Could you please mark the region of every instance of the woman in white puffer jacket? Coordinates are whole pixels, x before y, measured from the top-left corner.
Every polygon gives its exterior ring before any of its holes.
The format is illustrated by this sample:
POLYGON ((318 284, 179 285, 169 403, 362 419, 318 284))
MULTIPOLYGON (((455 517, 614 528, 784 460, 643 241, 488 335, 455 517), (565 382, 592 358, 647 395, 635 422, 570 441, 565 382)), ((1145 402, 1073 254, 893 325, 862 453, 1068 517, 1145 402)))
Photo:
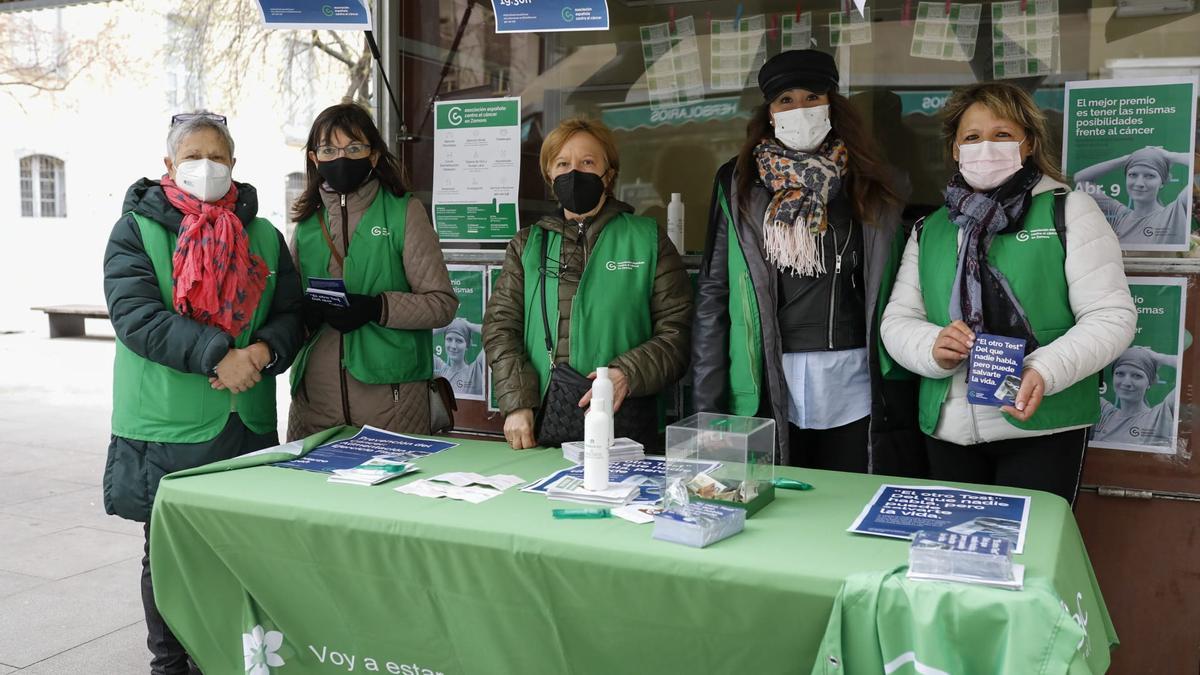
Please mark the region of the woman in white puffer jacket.
POLYGON ((1098 372, 1120 355, 1133 339, 1137 316, 1125 276, 1117 238, 1093 199, 1085 193, 1070 191, 1052 160, 1044 116, 1026 92, 1006 83, 981 83, 955 92, 944 110, 943 137, 959 168, 947 187, 945 206, 924 220, 910 238, 880 329, 886 351, 896 363, 920 377, 920 420, 933 479, 1044 489, 1074 502, 1089 428, 1099 417, 1098 372), (1020 389, 1013 404, 1001 408, 967 403, 967 358, 978 332, 1027 340, 1020 389))

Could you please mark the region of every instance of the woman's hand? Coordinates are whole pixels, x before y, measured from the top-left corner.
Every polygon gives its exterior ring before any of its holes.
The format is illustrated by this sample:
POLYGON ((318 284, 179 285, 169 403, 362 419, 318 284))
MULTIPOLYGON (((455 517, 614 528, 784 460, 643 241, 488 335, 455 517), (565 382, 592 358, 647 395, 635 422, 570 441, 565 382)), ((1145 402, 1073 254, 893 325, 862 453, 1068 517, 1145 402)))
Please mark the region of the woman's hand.
POLYGON ((957 367, 969 354, 976 336, 962 320, 956 320, 941 330, 936 337, 932 350, 932 355, 937 364, 945 370, 951 370, 957 367))
MULTIPOLYGON (((610 367, 608 373, 613 386, 613 395, 612 408, 615 415, 622 403, 624 398, 628 395, 629 389, 628 379, 619 368, 610 367)), ((582 408, 586 407, 590 404, 592 393, 590 389, 579 401, 578 406, 582 408)), ((588 379, 593 380, 596 378, 595 371, 588 375, 588 379)))
POLYGON ((504 420, 503 432, 506 440, 512 448, 518 450, 536 447, 536 441, 534 437, 534 414, 532 408, 522 408, 509 413, 504 420))
POLYGON ((1035 370, 1031 368, 1027 368, 1022 371, 1021 385, 1015 399, 1015 406, 1002 406, 1001 411, 1022 422, 1027 421, 1033 416, 1042 401, 1045 391, 1045 382, 1041 375, 1035 370))
POLYGON ((215 368, 217 382, 212 385, 215 389, 227 389, 236 394, 246 391, 262 380, 254 357, 248 349, 231 349, 221 360, 215 368))

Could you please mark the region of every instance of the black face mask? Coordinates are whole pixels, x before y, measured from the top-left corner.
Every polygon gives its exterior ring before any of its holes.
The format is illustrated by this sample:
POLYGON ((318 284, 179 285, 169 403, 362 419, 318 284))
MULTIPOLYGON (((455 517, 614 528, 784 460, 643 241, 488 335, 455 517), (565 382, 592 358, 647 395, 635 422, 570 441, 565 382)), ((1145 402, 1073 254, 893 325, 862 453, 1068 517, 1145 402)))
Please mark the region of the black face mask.
POLYGON ((318 174, 338 193, 345 194, 353 192, 360 187, 373 169, 369 157, 351 159, 343 156, 328 162, 318 162, 316 166, 318 174))
POLYGON ((577 214, 585 214, 596 208, 605 192, 605 186, 602 178, 593 173, 574 170, 554 178, 553 191, 561 206, 567 211, 577 214))

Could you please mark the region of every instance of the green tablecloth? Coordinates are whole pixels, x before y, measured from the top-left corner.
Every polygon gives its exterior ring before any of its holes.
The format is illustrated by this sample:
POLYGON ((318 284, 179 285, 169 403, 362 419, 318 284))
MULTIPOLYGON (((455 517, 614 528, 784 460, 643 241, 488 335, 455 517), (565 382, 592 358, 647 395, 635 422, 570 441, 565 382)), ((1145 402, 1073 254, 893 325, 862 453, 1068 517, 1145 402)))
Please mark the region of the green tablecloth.
MULTIPOLYGON (((159 609, 200 667, 209 674, 396 673, 426 675, 437 673, 808 673, 813 667, 835 598, 847 574, 888 570, 907 562, 907 542, 845 532, 885 477, 784 468, 778 473, 813 483, 813 492, 778 491, 776 502, 748 521, 744 533, 701 550, 650 539, 651 527, 618 520, 554 520, 549 511, 565 504, 514 489, 481 505, 394 493, 409 476, 375 487, 327 484, 324 475, 256 464, 280 457, 260 454, 173 475, 161 483, 152 518, 152 570, 159 609)), ((1088 640, 1076 656, 1072 672, 1104 672, 1116 638, 1074 521, 1064 501, 1043 493, 1011 489, 1013 493, 1034 495, 1023 562, 1029 579, 1043 579, 1085 621, 1088 640)), ((531 481, 568 465, 557 449, 514 452, 501 443, 463 441, 459 446, 420 460, 423 478, 450 471, 515 474, 531 481)), ((946 594, 988 592, 1006 602, 1021 602, 1022 593, 927 581, 944 586, 946 594)))

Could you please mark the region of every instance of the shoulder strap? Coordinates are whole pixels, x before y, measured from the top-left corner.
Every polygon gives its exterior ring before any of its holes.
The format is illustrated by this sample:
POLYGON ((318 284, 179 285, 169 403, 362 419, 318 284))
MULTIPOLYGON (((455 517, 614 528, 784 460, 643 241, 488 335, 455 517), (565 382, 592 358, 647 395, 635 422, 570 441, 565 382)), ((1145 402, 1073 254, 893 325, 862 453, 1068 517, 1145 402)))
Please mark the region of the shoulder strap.
POLYGON ((544 329, 545 344, 551 366, 554 364, 554 353, 547 311, 546 284, 548 261, 548 231, 543 229, 540 233, 540 249, 541 263, 539 270, 541 286, 540 291, 544 329))
POLYGON ((1069 190, 1054 190, 1054 204, 1053 215, 1054 227, 1064 251, 1064 255, 1067 250, 1066 220, 1065 216, 1066 202, 1070 192, 1069 190))

